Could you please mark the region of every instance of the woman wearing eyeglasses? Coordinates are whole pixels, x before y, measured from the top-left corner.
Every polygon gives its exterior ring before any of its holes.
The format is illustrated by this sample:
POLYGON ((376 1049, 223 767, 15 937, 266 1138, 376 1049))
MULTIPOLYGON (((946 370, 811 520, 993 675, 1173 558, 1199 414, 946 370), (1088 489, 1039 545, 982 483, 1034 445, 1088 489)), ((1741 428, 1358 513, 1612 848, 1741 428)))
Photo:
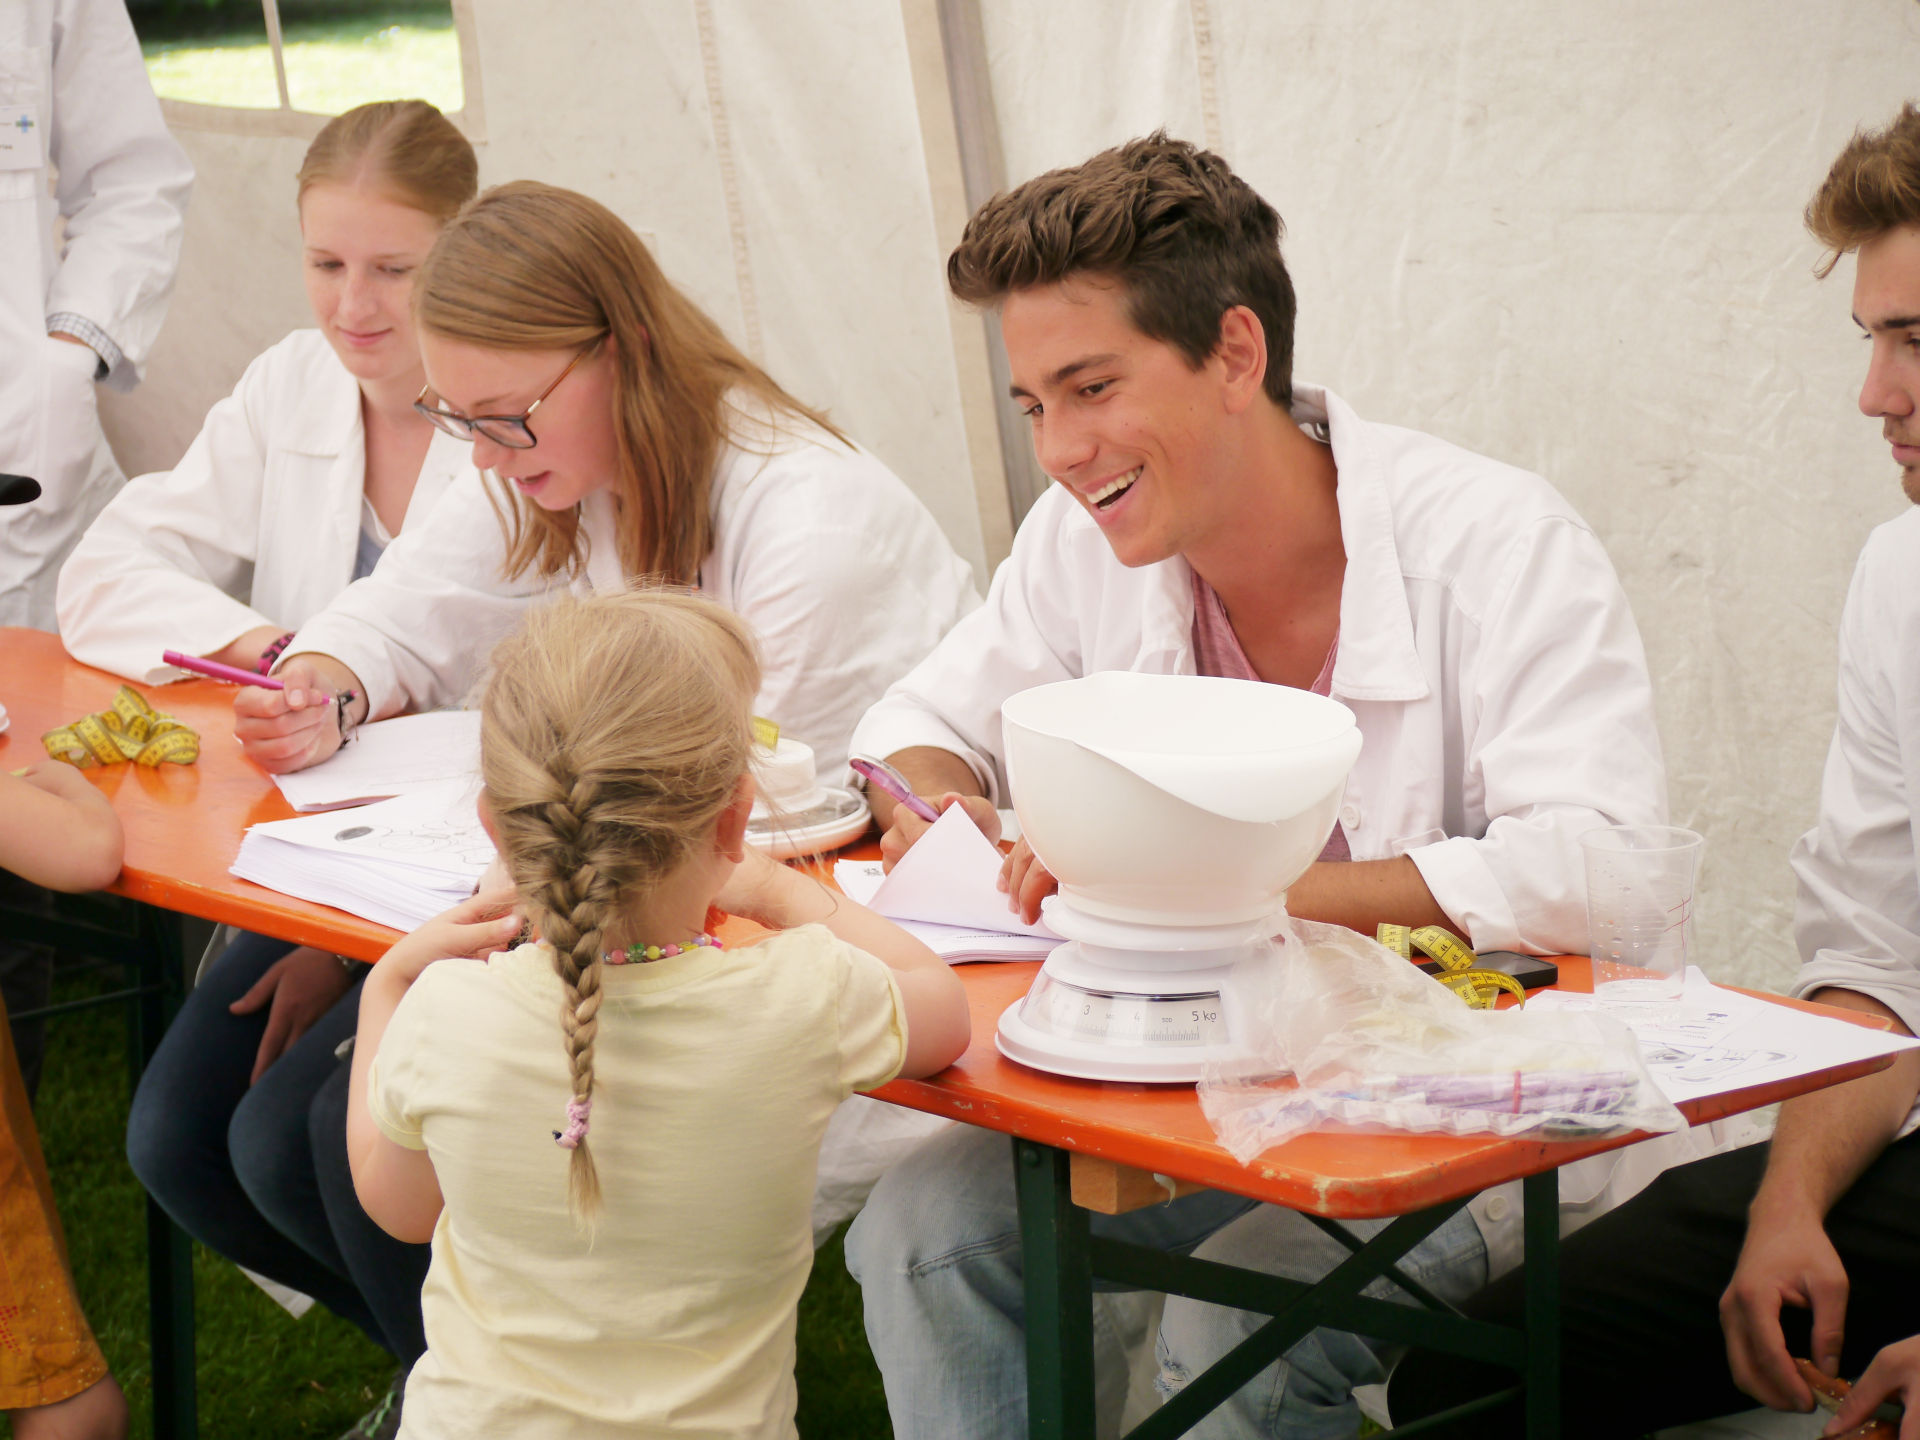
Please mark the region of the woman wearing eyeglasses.
POLYGON ((761 644, 765 678, 755 708, 814 749, 823 777, 839 776, 857 717, 978 601, 969 572, 904 483, 768 377, 668 280, 628 226, 590 198, 531 181, 491 189, 444 231, 422 271, 415 305, 427 382, 418 408, 446 433, 471 438, 475 473, 454 483, 428 523, 399 537, 374 574, 302 627, 279 669, 286 691, 245 690, 236 697, 236 732, 250 755, 270 771, 294 770, 325 759, 360 720, 457 701, 470 688, 483 655, 536 598, 563 586, 590 593, 653 580, 694 586, 750 621, 761 644))

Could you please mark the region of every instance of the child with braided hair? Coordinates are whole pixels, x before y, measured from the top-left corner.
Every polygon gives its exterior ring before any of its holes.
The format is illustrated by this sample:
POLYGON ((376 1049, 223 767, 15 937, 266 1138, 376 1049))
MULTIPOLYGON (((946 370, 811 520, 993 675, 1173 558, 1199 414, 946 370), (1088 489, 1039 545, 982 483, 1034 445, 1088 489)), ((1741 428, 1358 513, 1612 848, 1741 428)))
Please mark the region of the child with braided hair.
POLYGON ((737 617, 690 593, 658 589, 551 604, 496 648, 482 706, 483 811, 536 940, 481 962, 459 959, 501 946, 522 923, 469 901, 396 944, 364 982, 347 1136, 356 1188, 369 1214, 400 1238, 433 1243, 423 1302, 428 1349, 408 1381, 401 1436, 794 1436, 794 1314, 811 1265, 810 1203, 819 1143, 835 1107, 851 1092, 945 1068, 964 1049, 970 1032, 962 989, 943 961, 896 926, 744 844, 752 792, 750 709, 760 678, 751 638, 737 617), (779 932, 754 946, 725 950, 709 932, 714 906, 779 932))

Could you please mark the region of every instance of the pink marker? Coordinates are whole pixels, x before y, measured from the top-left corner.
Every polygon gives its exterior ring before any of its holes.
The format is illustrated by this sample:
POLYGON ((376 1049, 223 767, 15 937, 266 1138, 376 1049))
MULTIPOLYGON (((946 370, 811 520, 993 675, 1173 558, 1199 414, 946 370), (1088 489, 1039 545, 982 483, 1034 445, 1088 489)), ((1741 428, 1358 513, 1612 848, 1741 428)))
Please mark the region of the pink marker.
POLYGON ((241 685, 250 685, 273 690, 285 690, 284 682, 280 679, 236 668, 218 662, 169 650, 162 653, 166 664, 213 678, 241 685))
POLYGON ((853 758, 848 762, 853 769, 922 819, 932 822, 939 820, 939 812, 913 792, 908 782, 895 768, 885 763, 853 758))

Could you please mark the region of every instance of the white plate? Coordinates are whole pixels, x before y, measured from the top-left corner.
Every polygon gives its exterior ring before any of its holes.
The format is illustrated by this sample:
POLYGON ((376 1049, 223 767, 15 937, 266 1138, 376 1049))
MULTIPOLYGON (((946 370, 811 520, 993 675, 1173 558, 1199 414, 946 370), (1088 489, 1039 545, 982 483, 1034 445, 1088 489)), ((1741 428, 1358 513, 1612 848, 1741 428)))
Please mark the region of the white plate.
POLYGON ((828 851, 851 842, 864 834, 870 822, 871 813, 863 797, 850 791, 826 789, 826 802, 801 813, 783 818, 778 823, 766 819, 749 822, 747 837, 749 842, 778 860, 828 851))

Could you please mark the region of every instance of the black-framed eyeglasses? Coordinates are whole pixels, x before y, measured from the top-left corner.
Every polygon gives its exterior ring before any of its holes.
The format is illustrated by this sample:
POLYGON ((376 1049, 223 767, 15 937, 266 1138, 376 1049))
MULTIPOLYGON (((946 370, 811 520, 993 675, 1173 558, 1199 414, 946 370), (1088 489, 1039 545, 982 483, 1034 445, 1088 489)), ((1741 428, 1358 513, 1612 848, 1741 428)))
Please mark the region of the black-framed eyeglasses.
POLYGON ((457 439, 471 442, 477 433, 502 447, 519 450, 533 449, 538 442, 527 422, 579 362, 598 348, 598 340, 575 355, 554 381, 519 415, 492 415, 468 417, 428 405, 424 399, 432 387, 424 385, 412 408, 441 431, 457 439))

